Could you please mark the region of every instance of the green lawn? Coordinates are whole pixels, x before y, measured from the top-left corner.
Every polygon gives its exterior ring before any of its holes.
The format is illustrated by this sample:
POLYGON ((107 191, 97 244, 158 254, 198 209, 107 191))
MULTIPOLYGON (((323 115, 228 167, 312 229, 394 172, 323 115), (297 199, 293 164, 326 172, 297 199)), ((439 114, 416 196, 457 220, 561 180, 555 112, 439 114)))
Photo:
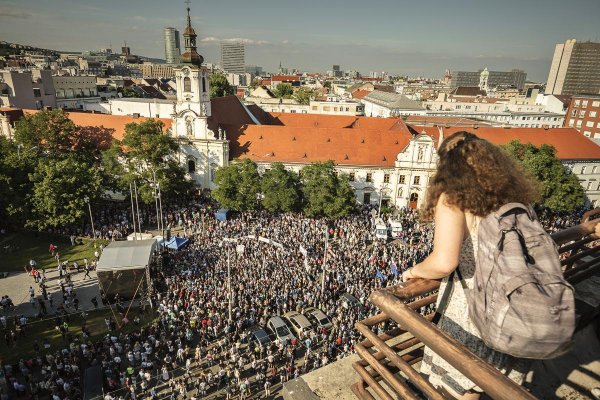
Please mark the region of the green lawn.
MULTIPOLYGON (((34 259, 38 264, 38 268, 52 268, 57 266, 57 262, 51 255, 48 250, 51 243, 58 247, 61 260, 72 262, 82 260, 87 257, 89 260, 93 260, 94 250, 94 241, 90 239, 83 239, 83 245, 71 246, 69 237, 65 236, 40 232, 17 232, 15 233, 10 233, 0 238, 0 271, 23 271, 24 266, 28 264, 30 259, 34 259)), ((97 245, 102 244, 106 245, 109 241, 101 240, 96 240, 97 245)))
MULTIPOLYGON (((31 318, 25 331, 25 335, 17 338, 16 343, 7 348, 4 336, 6 331, 0 328, 0 360, 4 363, 13 363, 17 362, 22 358, 35 356, 33 345, 36 339, 40 346, 42 355, 48 352, 55 352, 69 346, 69 342, 65 340, 55 326, 55 319, 51 318, 40 320, 36 320, 31 318), (43 342, 46 337, 52 346, 46 350, 43 347, 43 342)), ((87 325, 91 333, 91 340, 94 341, 101 339, 109 332, 104 321, 104 318, 112 315, 110 308, 88 312, 87 325)), ((117 331, 126 333, 131 332, 148 323, 152 322, 154 314, 148 311, 143 315, 139 314, 139 309, 132 307, 128 314, 128 318, 131 322, 117 331), (137 327, 133 322, 136 315, 140 315, 141 325, 137 327)), ((81 341, 81 328, 83 320, 79 314, 72 314, 69 319, 68 325, 73 338, 79 338, 81 341)), ((14 321, 10 319, 7 329, 14 329, 14 321)), ((118 310, 115 311, 116 316, 119 317, 118 310)))

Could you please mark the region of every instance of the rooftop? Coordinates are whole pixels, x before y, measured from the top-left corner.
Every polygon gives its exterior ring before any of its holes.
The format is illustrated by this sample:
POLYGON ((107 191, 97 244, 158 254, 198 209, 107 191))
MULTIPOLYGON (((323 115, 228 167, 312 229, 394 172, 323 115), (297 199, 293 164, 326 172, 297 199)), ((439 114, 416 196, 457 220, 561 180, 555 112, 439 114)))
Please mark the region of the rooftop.
POLYGON ((385 92, 377 90, 374 90, 362 99, 388 108, 396 109, 423 110, 423 107, 417 102, 401 94, 385 92))

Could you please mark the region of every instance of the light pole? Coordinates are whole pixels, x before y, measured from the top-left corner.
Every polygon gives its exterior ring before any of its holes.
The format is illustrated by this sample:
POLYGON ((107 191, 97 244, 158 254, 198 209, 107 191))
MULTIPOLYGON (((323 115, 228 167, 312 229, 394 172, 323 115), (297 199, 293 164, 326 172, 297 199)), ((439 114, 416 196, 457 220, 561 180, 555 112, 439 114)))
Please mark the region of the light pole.
POLYGON ((93 218, 90 201, 88 200, 90 200, 88 196, 84 196, 86 197, 84 199, 88 206, 91 223, 92 227, 93 235, 93 240, 95 241, 96 238, 94 225, 93 218))
POLYGON ((328 252, 329 232, 328 226, 326 226, 325 229, 325 244, 323 261, 322 266, 322 271, 321 294, 323 300, 325 288, 325 283, 326 261, 328 252))
POLYGON ((159 211, 158 198, 159 200, 158 192, 159 188, 158 184, 156 180, 155 170, 151 169, 153 176, 153 185, 155 202, 157 219, 157 230, 161 230, 161 220, 159 215, 159 211))

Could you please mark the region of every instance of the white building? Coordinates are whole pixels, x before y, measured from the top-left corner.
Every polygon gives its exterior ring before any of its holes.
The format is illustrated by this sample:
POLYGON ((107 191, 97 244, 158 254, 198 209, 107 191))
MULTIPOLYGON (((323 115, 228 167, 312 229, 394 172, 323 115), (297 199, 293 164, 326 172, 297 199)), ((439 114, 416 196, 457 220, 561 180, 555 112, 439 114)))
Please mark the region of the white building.
POLYGON ((41 109, 47 107, 56 108, 56 98, 51 71, 47 70, 17 71, 10 70, 0 71, 0 107, 12 107, 30 109, 41 109))
POLYGON ((52 79, 56 94, 57 107, 62 108, 87 110, 94 106, 91 104, 100 102, 101 98, 98 94, 96 83, 96 76, 76 75, 77 76, 62 75, 54 75, 52 79))
POLYGON ((426 110, 417 102, 412 100, 401 94, 385 92, 377 90, 376 89, 361 99, 365 107, 364 112, 365 116, 374 117, 382 117, 386 118, 392 116, 415 115, 426 115, 426 110))

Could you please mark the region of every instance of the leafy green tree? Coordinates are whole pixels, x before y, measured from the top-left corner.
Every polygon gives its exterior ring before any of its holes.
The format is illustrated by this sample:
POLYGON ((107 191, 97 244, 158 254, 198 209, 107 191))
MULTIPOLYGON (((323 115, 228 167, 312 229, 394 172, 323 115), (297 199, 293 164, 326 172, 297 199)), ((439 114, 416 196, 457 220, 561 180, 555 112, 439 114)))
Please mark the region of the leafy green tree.
POLYGON ((262 204, 268 210, 275 212, 288 212, 297 211, 300 205, 301 195, 299 176, 294 172, 286 170, 282 163, 273 163, 270 170, 263 175, 261 184, 263 196, 262 204))
POLYGON ((287 83, 282 83, 278 84, 273 92, 274 95, 279 98, 284 98, 288 99, 292 97, 293 93, 293 89, 291 85, 287 83))
POLYGON ((325 81, 323 85, 323 87, 330 89, 332 86, 332 85, 331 81, 325 81))
POLYGON ((160 186, 162 196, 167 200, 184 199, 189 197, 193 188, 193 183, 186 178, 185 173, 178 161, 179 146, 175 140, 163 132, 164 125, 160 120, 149 119, 138 123, 130 123, 125 126, 125 133, 122 141, 114 143, 112 148, 104 153, 102 164, 107 174, 111 178, 110 183, 124 192, 129 191, 129 185, 135 180, 137 184, 138 192, 143 202, 150 203, 154 201, 155 190, 154 186, 155 180, 160 186))
POLYGON ((229 96, 234 94, 234 89, 229 83, 225 75, 221 74, 212 74, 209 79, 210 87, 210 92, 211 98, 229 96))
POLYGON ((15 128, 15 141, 27 156, 42 156, 52 159, 75 156, 81 159, 91 162, 98 161, 101 157, 102 151, 110 147, 112 140, 112 131, 101 127, 78 127, 69 118, 67 113, 62 109, 48 111, 40 111, 30 116, 26 116, 17 122, 15 128))
POLYGON ((565 166, 556 155, 556 151, 553 146, 545 144, 537 148, 531 144, 523 144, 515 140, 502 147, 525 167, 524 168, 540 181, 542 185, 542 197, 541 201, 542 205, 554 211, 565 211, 569 212, 574 210, 585 203, 585 194, 584 190, 576 176, 565 166))
POLYGON ((86 207, 85 197, 98 198, 102 193, 102 177, 98 168, 74 157, 66 157, 56 161, 47 163, 39 163, 30 178, 33 183, 33 190, 30 195, 31 215, 27 222, 28 226, 42 229, 72 224, 78 222, 85 215, 86 207))
POLYGON ((29 208, 26 200, 33 187, 32 183, 29 179, 29 175, 34 169, 37 162, 36 157, 32 157, 23 145, 19 145, 3 136, 0 136, 0 194, 0 220, 3 224, 17 227, 21 227, 25 222, 29 212, 29 208))
POLYGON ((303 105, 307 105, 311 102, 310 101, 314 96, 314 91, 308 88, 304 87, 300 87, 300 88, 296 90, 293 96, 294 98, 299 104, 303 105))
POLYGON ((241 161, 219 169, 217 170, 215 180, 217 187, 212 193, 213 197, 217 200, 222 207, 237 211, 246 211, 256 209, 261 186, 261 182, 256 163, 246 158, 241 161))
POLYGON ((303 168, 300 175, 302 184, 302 189, 304 200, 304 212, 310 216, 325 216, 333 218, 338 218, 347 215, 353 208, 356 202, 353 190, 348 181, 346 175, 337 176, 333 161, 313 163, 303 168))

